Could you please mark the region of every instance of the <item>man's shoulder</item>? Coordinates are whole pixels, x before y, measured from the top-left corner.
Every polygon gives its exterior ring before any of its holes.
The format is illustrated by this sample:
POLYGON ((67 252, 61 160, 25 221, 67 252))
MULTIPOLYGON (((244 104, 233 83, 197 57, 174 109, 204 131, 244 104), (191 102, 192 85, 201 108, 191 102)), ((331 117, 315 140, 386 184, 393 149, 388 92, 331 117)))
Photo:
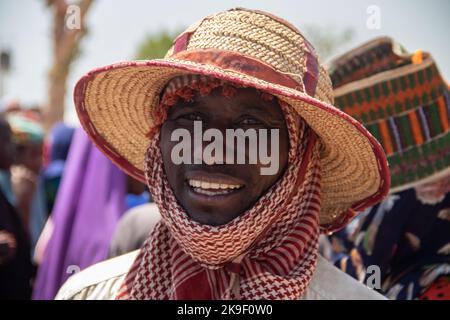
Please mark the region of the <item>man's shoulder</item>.
MULTIPOLYGON (((118 290, 138 253, 138 250, 132 252, 94 265, 80 272, 69 278, 59 291, 56 299, 61 300, 103 300, 114 299, 118 290)), ((323 257, 319 257, 315 272, 308 288, 302 299, 313 300, 380 300, 385 298, 380 294, 360 283, 334 266, 323 257)))
POLYGON ((382 300, 386 299, 385 297, 361 283, 347 274, 338 269, 324 258, 320 256, 319 257, 316 270, 303 298, 309 300, 382 300))
POLYGON ((68 279, 60 289, 55 299, 60 300, 77 300, 81 299, 86 300, 105 300, 114 299, 119 288, 136 257, 139 251, 140 250, 135 250, 135 251, 98 263, 87 268, 82 271, 75 274, 68 279))

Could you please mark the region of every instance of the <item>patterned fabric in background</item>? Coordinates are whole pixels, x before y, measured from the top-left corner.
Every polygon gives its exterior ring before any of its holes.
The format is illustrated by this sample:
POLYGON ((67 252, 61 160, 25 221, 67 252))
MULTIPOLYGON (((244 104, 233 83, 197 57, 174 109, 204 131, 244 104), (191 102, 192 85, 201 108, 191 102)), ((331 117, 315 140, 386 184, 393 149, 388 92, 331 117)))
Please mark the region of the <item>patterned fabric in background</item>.
POLYGON ((431 54, 418 49, 414 54, 407 54, 395 40, 384 37, 373 40, 335 59, 330 65, 329 71, 333 84, 336 106, 340 109, 361 122, 381 144, 388 159, 391 178, 391 192, 396 193, 411 187, 419 185, 427 179, 439 176, 442 171, 450 167, 450 90, 431 54))
POLYGON ((335 265, 360 281, 366 282, 373 272, 366 272, 367 268, 372 265, 379 266, 381 273, 381 287, 379 291, 391 299, 449 299, 450 251, 450 193, 439 203, 432 205, 423 204, 417 198, 415 189, 410 189, 400 193, 391 195, 383 202, 365 212, 357 222, 330 237, 336 252, 334 259, 335 265))

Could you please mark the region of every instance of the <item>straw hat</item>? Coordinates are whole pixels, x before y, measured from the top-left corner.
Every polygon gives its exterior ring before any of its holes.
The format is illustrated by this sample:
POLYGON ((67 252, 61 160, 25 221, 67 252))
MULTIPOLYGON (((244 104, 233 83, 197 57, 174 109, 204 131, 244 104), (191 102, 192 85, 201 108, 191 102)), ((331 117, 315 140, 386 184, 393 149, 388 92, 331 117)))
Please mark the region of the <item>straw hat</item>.
POLYGON ((126 172, 144 182, 144 155, 149 142, 146 135, 156 123, 156 110, 159 105, 160 93, 170 79, 183 74, 203 74, 266 91, 291 105, 320 137, 322 148, 322 209, 320 219, 323 231, 332 231, 344 225, 361 210, 380 201, 387 193, 390 183, 385 155, 380 145, 359 122, 332 106, 333 96, 331 84, 328 74, 320 64, 313 48, 295 27, 284 21, 265 12, 236 8, 204 18, 177 37, 164 59, 120 63, 96 69, 83 76, 76 85, 74 96, 77 110, 82 125, 95 144, 114 162, 126 172))
POLYGON ((331 62, 330 73, 335 89, 335 103, 341 109, 362 122, 366 127, 382 144, 388 159, 392 181, 391 193, 397 192, 414 187, 422 183, 430 182, 442 176, 450 174, 450 98, 448 86, 440 74, 436 64, 430 54, 419 50, 410 55, 398 44, 389 38, 383 37, 366 43, 331 62))

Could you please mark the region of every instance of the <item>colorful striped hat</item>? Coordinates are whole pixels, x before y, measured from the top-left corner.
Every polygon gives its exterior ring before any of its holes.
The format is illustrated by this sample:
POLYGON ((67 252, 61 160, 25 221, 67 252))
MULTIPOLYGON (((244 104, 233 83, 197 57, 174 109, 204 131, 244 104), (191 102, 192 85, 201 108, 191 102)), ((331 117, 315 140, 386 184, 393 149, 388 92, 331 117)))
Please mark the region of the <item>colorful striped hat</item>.
POLYGON ((44 131, 42 125, 38 121, 34 119, 25 112, 11 114, 7 116, 7 120, 10 126, 13 135, 13 139, 16 144, 39 144, 43 142, 44 138, 44 131))
POLYGON ((387 155, 391 174, 391 193, 401 191, 433 180, 450 172, 450 98, 448 85, 440 74, 435 62, 429 53, 419 50, 410 55, 399 45, 390 38, 382 37, 367 43, 347 53, 331 62, 329 70, 335 92, 335 105, 345 112, 362 122, 365 126, 381 143, 387 155))
POLYGON ((208 16, 193 25, 177 37, 164 59, 125 62, 94 69, 81 78, 75 88, 74 96, 76 108, 81 124, 94 143, 115 163, 133 177, 145 182, 144 159, 150 140, 148 136, 149 131, 160 125, 161 94, 170 80, 185 74, 196 74, 231 82, 246 87, 252 87, 275 96, 292 107, 318 135, 321 145, 322 203, 320 217, 322 230, 331 231, 340 228, 360 211, 382 200, 389 191, 390 179, 385 155, 380 144, 359 122, 333 106, 333 92, 329 75, 321 64, 312 46, 293 25, 266 12, 237 8, 208 16))

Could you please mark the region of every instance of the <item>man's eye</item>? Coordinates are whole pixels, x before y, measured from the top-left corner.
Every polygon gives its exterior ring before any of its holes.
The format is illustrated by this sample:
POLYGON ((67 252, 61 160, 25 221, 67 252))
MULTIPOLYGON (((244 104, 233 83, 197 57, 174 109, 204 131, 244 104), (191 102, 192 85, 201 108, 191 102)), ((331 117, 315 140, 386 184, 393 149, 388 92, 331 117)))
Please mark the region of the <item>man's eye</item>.
POLYGON ((183 119, 193 121, 202 121, 203 119, 201 115, 194 113, 189 113, 191 114, 186 114, 179 117, 179 119, 183 119))
POLYGON ((258 125, 262 124, 262 122, 255 118, 251 117, 247 117, 243 119, 239 122, 239 123, 243 125, 258 125))

